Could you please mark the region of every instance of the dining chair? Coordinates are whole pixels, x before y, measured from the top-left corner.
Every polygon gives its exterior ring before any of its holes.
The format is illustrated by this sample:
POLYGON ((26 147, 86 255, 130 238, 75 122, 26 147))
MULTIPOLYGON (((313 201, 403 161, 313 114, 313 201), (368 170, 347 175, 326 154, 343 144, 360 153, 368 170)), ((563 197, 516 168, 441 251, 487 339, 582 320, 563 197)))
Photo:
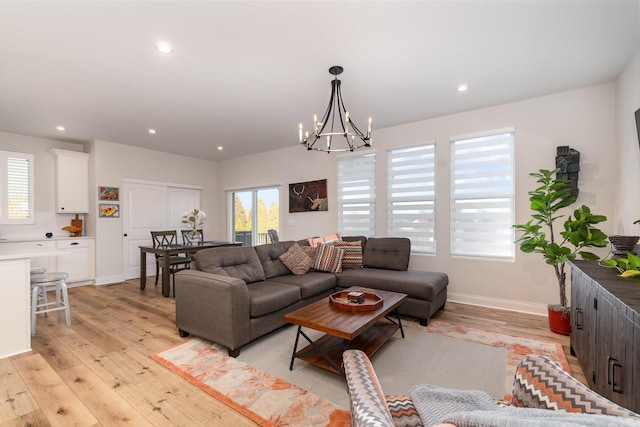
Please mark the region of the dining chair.
POLYGON ((273 243, 279 242, 279 238, 277 230, 273 229, 267 229, 269 230, 267 232, 272 244, 273 243))
MULTIPOLYGON (((187 229, 185 230, 181 230, 183 244, 186 245, 191 245, 191 243, 187 238, 187 234, 191 232, 193 230, 187 229)), ((204 230, 200 229, 195 230, 200 233, 200 243, 203 243, 204 239, 203 231, 204 230)))
MULTIPOLYGON (((178 245, 177 233, 174 229, 167 231, 151 231, 151 234, 153 242, 153 247, 178 245)), ((175 273, 181 270, 188 269, 191 261, 190 257, 178 255, 171 255, 169 260, 170 266, 170 275, 171 273, 173 283, 175 284, 175 273)), ((155 286, 157 286, 160 269, 163 265, 164 260, 163 255, 155 254, 156 266, 155 286)), ((173 293, 175 297, 175 286, 173 286, 173 293)))

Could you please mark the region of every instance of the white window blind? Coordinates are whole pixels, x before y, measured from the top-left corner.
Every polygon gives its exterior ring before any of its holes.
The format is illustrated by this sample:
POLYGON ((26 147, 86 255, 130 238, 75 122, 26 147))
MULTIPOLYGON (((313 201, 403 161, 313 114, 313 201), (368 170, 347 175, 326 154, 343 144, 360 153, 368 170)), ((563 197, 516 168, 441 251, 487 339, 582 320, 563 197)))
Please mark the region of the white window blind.
POLYGON ((29 154, 4 151, 0 151, 0 223, 5 224, 30 224, 34 223, 33 169, 33 155, 29 154))
POLYGON ((512 226, 514 222, 514 195, 513 168, 514 134, 513 129, 477 136, 451 139, 451 254, 458 255, 509 258, 514 258, 514 234, 512 226))
POLYGON ((366 154, 342 156, 337 158, 338 216, 338 226, 343 235, 354 235, 375 236, 375 152, 370 152, 366 154))
POLYGON ((388 206, 388 235, 396 237, 406 237, 410 239, 412 252, 419 253, 435 253, 435 144, 431 143, 423 146, 390 150, 387 154, 388 206))

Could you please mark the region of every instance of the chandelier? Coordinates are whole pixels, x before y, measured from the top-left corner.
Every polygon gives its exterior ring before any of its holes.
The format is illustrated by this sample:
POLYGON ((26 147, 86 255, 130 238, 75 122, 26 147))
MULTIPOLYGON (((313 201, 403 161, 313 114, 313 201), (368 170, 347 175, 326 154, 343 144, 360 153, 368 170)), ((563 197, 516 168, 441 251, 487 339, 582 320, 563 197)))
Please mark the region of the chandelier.
POLYGON ((303 133, 303 124, 299 123, 299 142, 309 150, 323 151, 328 153, 337 152, 354 151, 363 148, 371 147, 372 141, 372 118, 369 116, 367 134, 360 131, 351 119, 342 99, 340 88, 341 81, 336 77, 344 71, 342 66, 333 66, 329 69, 329 73, 335 76, 331 83, 332 91, 327 110, 319 122, 316 114, 313 119, 313 132, 310 136, 309 131, 303 133), (347 143, 336 146, 334 142, 338 144, 343 141, 347 143))

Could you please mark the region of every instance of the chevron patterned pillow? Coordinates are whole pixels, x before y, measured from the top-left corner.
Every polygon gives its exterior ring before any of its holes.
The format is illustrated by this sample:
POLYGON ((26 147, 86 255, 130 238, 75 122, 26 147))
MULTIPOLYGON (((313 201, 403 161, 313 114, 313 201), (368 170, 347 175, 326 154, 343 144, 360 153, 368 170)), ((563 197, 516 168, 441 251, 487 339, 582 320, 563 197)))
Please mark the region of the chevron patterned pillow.
POLYGON ((362 268, 363 266, 362 244, 360 241, 354 242, 340 241, 334 243, 334 246, 343 249, 344 252, 342 260, 342 268, 362 268))

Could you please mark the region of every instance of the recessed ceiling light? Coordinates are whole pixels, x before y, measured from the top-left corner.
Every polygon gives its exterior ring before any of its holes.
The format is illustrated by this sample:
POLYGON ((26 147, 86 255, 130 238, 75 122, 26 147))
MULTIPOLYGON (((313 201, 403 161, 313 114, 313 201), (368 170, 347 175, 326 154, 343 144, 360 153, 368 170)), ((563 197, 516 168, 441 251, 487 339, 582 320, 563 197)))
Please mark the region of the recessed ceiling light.
POLYGON ((56 126, 56 129, 60 131, 64 131, 67 129, 63 126, 59 125, 60 126, 56 126))
POLYGON ((457 87, 457 91, 460 92, 464 92, 468 90, 469 88, 470 87, 466 84, 461 84, 457 87))
POLYGON ((156 134, 156 130, 151 128, 149 130, 148 128, 148 133, 151 134, 156 134))
POLYGON ((223 150, 223 146, 217 146, 217 150, 222 151, 223 150))
POLYGON ((161 52, 167 54, 174 52, 174 48, 170 43, 162 41, 158 41, 155 45, 156 49, 157 49, 161 52))

